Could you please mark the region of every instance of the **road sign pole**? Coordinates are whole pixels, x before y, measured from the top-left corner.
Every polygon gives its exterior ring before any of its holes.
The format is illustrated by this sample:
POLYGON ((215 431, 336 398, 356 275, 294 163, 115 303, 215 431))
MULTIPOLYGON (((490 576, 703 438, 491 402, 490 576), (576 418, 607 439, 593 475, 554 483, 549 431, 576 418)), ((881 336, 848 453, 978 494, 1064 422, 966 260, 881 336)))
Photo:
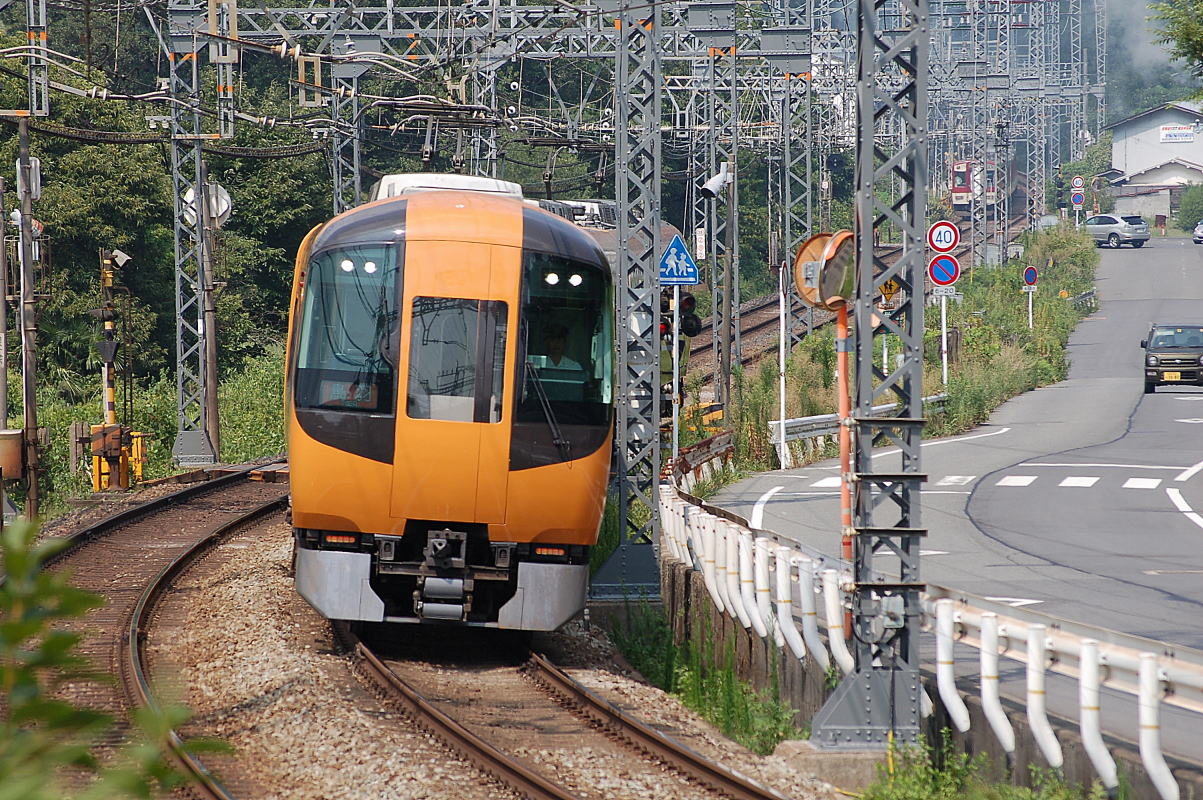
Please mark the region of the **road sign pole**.
POLYGON ((779 370, 778 380, 779 422, 779 458, 781 469, 792 468, 792 460, 786 439, 785 423, 786 417, 786 361, 787 349, 786 345, 790 332, 787 322, 787 268, 784 261, 778 271, 779 282, 778 293, 779 338, 778 346, 779 370))
POLYGON ((1033 329, 1033 296, 1034 292, 1029 291, 1026 292, 1027 296, 1028 326, 1029 330, 1033 329))
POLYGON ((671 387, 672 409, 672 463, 675 469, 679 451, 680 397, 678 392, 680 365, 679 328, 680 322, 680 285, 673 286, 672 339, 672 383, 671 387))
POLYGON ((941 322, 941 346, 942 380, 943 386, 947 389, 948 379, 948 359, 947 336, 947 322, 946 317, 947 295, 940 295, 941 322))

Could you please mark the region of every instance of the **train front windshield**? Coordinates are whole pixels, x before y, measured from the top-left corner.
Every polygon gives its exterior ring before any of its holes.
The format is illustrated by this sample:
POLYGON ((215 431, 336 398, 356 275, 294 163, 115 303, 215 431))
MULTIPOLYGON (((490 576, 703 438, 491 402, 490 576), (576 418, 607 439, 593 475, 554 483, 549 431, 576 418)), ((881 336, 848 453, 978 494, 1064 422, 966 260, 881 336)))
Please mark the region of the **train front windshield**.
POLYGON ((519 390, 517 398, 511 462, 514 469, 567 461, 592 453, 606 440, 611 423, 614 386, 612 311, 613 293, 609 272, 600 266, 535 252, 524 254, 521 321, 519 390))
POLYGON ((296 378, 296 403, 298 407, 382 414, 393 414, 397 311, 395 301, 399 267, 395 247, 387 245, 367 245, 326 251, 313 258, 307 276, 298 350, 296 378))

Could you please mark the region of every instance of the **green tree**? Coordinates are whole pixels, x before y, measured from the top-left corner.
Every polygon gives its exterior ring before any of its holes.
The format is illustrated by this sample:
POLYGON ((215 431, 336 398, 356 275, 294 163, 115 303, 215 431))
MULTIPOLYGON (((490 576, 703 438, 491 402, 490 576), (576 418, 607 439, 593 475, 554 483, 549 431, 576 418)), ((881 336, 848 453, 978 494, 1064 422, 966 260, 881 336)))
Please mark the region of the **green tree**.
POLYGON ((1198 0, 1163 0, 1149 4, 1153 19, 1158 23, 1158 41, 1169 46, 1172 57, 1185 63, 1196 78, 1203 78, 1203 19, 1200 15, 1200 5, 1198 0))
POLYGON ((1191 231, 1197 223, 1203 219, 1203 185, 1191 185, 1184 190, 1181 196, 1178 217, 1178 224, 1183 230, 1191 231))

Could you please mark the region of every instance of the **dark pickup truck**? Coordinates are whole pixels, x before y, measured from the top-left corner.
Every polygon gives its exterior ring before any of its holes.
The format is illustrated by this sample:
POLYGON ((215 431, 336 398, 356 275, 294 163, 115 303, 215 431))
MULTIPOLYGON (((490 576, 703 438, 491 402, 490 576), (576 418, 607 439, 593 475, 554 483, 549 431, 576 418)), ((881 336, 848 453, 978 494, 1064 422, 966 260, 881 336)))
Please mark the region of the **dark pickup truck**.
POLYGON ((1153 393, 1158 385, 1188 385, 1203 386, 1203 324, 1153 324, 1146 338, 1140 342, 1145 352, 1144 393, 1153 393))

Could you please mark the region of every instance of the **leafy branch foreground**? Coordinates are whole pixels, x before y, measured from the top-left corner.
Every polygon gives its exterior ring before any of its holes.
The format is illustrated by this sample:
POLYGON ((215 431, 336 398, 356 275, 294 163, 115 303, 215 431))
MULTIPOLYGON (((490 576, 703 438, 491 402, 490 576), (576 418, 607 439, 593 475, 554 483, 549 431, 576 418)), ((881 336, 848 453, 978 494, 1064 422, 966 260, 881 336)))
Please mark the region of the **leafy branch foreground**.
MULTIPOLYGON (((152 797, 188 781, 164 755, 170 731, 187 720, 189 713, 181 707, 136 710, 132 716, 133 738, 101 765, 93 753, 93 744, 115 728, 116 721, 106 714, 75 706, 55 696, 56 689, 72 682, 112 682, 112 676, 99 673, 77 651, 82 635, 66 628, 105 603, 99 596, 70 586, 68 574, 42 569, 48 560, 67 546, 67 540, 53 538, 37 541, 37 527, 23 521, 6 527, 0 535, 5 579, 0 584, 0 800, 42 800, 152 797)), ((188 743, 191 753, 227 749, 213 741, 188 743)))

